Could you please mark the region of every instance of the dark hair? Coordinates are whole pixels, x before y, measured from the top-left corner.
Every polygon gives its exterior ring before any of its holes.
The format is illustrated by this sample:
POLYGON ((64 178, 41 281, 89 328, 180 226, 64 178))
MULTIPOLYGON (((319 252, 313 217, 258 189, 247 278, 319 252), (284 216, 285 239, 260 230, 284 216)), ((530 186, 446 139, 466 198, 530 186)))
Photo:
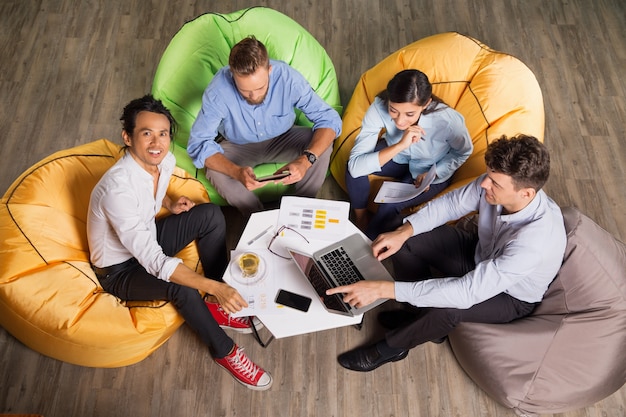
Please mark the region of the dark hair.
POLYGON ((398 72, 388 83, 386 89, 378 95, 387 105, 391 102, 396 103, 413 103, 419 106, 424 106, 432 98, 431 103, 423 110, 422 114, 427 114, 433 112, 439 103, 445 104, 441 99, 432 94, 432 86, 426 74, 416 69, 408 69, 398 72))
POLYGON ((259 41, 253 36, 248 36, 232 47, 229 57, 229 64, 231 72, 240 75, 250 75, 256 72, 257 68, 269 68, 269 56, 264 44, 259 41))
POLYGON ((485 161, 488 168, 496 172, 510 176, 517 190, 524 188, 532 188, 537 191, 541 189, 548 179, 550 168, 550 158, 549 153, 545 146, 535 137, 521 134, 509 138, 503 136, 488 145, 485 155, 485 161))
POLYGON ((124 107, 122 115, 120 119, 123 129, 128 135, 132 136, 136 125, 136 119, 138 114, 143 111, 161 114, 167 117, 170 123, 170 137, 173 137, 177 129, 176 121, 170 112, 163 104, 160 100, 154 98, 152 95, 148 94, 140 98, 132 100, 124 107))

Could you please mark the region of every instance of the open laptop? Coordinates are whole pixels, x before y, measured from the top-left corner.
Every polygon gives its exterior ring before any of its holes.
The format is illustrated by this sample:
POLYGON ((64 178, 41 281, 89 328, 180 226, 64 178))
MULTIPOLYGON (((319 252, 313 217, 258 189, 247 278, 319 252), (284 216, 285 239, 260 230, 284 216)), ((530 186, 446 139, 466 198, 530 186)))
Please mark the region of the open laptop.
POLYGON ((387 299, 380 299, 366 306, 355 308, 344 302, 342 294, 326 295, 326 290, 332 288, 361 280, 380 280, 393 281, 392 277, 382 263, 373 256, 370 244, 359 234, 354 234, 309 255, 293 248, 286 248, 300 270, 314 288, 326 308, 329 312, 352 316, 361 314, 383 303, 387 299))

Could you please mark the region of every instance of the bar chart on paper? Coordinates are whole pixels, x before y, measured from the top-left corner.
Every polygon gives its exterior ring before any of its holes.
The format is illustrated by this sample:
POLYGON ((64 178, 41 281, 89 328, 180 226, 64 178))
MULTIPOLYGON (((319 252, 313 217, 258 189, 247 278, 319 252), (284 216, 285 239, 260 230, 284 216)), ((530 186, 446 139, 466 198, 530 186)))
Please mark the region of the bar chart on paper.
POLYGON ((308 198, 302 197, 286 196, 282 198, 279 213, 278 224, 288 226, 313 239, 332 240, 344 235, 348 223, 349 209, 349 203, 341 201, 308 198))

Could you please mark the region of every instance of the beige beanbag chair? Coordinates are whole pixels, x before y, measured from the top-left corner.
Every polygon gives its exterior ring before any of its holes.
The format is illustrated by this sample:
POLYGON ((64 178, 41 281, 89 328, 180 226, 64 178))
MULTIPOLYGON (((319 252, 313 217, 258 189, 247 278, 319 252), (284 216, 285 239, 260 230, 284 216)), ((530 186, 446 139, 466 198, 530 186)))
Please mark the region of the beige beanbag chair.
POLYGON ((563 209, 568 239, 564 260, 560 272, 547 291, 543 301, 531 316, 504 325, 464 323, 450 334, 451 346, 460 364, 471 378, 493 398, 519 415, 558 413, 590 405, 612 394, 626 382, 626 246, 574 208, 563 209))
MULTIPOLYGON (((362 75, 344 112, 342 134, 335 142, 330 168, 333 176, 345 191, 346 165, 356 137, 360 131, 362 118, 377 94, 384 90, 389 80, 398 72, 405 69, 418 69, 426 74, 433 86, 433 93, 463 115, 474 146, 473 154, 454 174, 449 191, 468 183, 485 172, 484 153, 489 142, 504 135, 511 136, 521 133, 534 136, 543 142, 544 132, 544 110, 542 94, 536 78, 527 66, 513 56, 493 50, 475 39, 455 32, 449 32, 428 37, 417 41, 393 53, 362 75)), ((384 178, 370 175, 372 201, 384 178)))
MULTIPOLYGON (((86 230, 86 219, 91 191, 104 172, 122 155, 120 146, 105 140, 101 140, 53 154, 30 168, 13 183, 1 200, 0 213, 0 325, 30 348, 53 358, 80 365, 98 367, 118 367, 141 361, 165 342, 184 321, 171 304, 165 302, 123 303, 114 296, 103 291, 90 266, 86 230)), ((182 169, 176 169, 167 193, 175 199, 184 194, 198 202, 208 202, 206 189, 196 180, 188 177, 182 169)), ((186 265, 200 271, 199 260, 195 244, 191 244, 179 254, 186 265)))

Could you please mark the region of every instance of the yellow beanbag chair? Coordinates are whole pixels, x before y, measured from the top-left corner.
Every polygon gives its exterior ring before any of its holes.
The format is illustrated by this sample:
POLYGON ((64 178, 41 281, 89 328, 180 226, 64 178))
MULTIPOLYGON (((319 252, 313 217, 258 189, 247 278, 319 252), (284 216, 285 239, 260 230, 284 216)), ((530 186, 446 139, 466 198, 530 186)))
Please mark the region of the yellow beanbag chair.
MULTIPOLYGON (((362 118, 377 94, 385 89, 389 80, 398 72, 405 69, 418 69, 426 74, 433 86, 433 92, 447 104, 463 115, 474 146, 473 154, 457 171, 452 178, 452 183, 448 190, 460 187, 485 172, 484 153, 489 142, 505 134, 511 136, 520 133, 532 135, 543 141, 544 131, 544 110, 541 90, 535 77, 528 67, 514 57, 491 49, 475 39, 453 32, 428 37, 417 41, 395 52, 362 75, 344 112, 342 135, 335 141, 331 164, 331 173, 345 191, 346 165, 356 137, 360 131, 362 118)), ((380 177, 369 175, 372 182, 372 199, 382 181, 380 177)))
MULTIPOLYGON (((165 302, 123 303, 114 296, 103 291, 90 266, 86 230, 86 221, 91 191, 106 170, 111 167, 122 154, 121 147, 104 139, 53 154, 30 168, 17 179, 2 197, 0 212, 0 325, 29 347, 47 356, 79 365, 97 367, 115 367, 128 365, 142 360, 166 341, 184 321, 171 304, 165 302)), ((208 196, 204 187, 196 180, 188 177, 182 169, 177 168, 167 193, 174 198, 184 194, 197 202, 208 202, 208 196)), ((179 254, 186 264, 196 270, 200 269, 197 250, 192 243, 179 254)))

